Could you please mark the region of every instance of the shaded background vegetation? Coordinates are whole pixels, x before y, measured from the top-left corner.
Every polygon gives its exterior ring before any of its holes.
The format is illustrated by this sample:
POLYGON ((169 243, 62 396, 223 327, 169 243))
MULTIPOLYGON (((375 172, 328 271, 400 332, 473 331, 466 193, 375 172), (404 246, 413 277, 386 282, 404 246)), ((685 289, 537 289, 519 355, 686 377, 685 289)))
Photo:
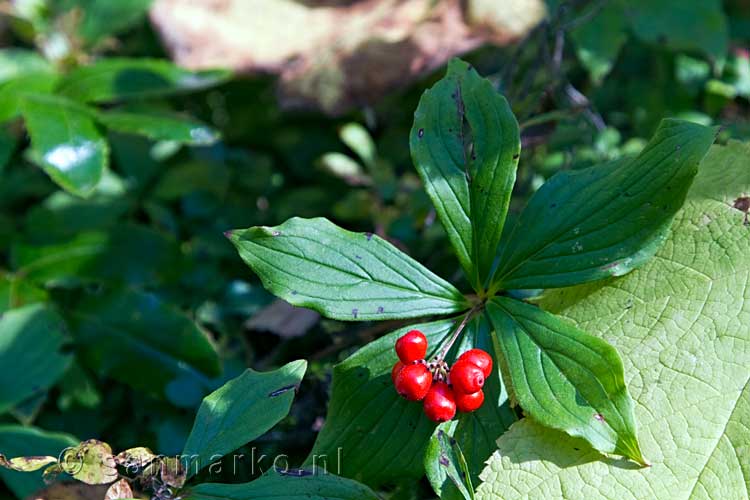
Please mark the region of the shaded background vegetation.
MULTIPOLYGON (((367 325, 321 320, 313 313, 287 310, 265 291, 222 234, 231 228, 279 224, 291 216, 326 217, 349 229, 379 233, 450 281, 461 280, 458 265, 410 161, 407 137, 419 95, 444 71, 442 67, 368 105, 332 117, 317 110, 281 109, 273 76, 234 75, 207 89, 165 97, 136 99, 129 109, 156 109, 196 119, 221 132, 221 141, 199 146, 104 130, 111 150, 109 167, 88 199, 65 192, 36 166, 22 119, 8 120, 0 131, 0 313, 39 301, 61 314, 65 334, 55 362, 62 373, 49 387, 33 386, 0 415, 0 425, 21 425, 108 441, 116 450, 143 444, 163 454, 180 453, 202 397, 249 366, 262 371, 302 357, 311 363, 288 419, 253 444, 268 455, 287 453, 294 464, 305 458, 325 417, 331 368, 363 344, 393 329, 398 323, 367 325), (190 339, 205 334, 214 348, 207 354, 191 343, 179 347, 176 338, 190 339)), ((545 20, 507 46, 486 45, 465 56, 507 96, 522 127, 523 148, 511 212, 520 210, 528 196, 552 174, 638 152, 663 116, 675 116, 724 127, 720 139, 750 137, 748 102, 750 95, 750 2, 630 1, 636 13, 619 19, 615 2, 549 2, 545 20)), ((10 49, 36 51, 63 71, 111 57, 169 58, 139 2, 132 2, 134 15, 113 24, 96 14, 96 0, 55 1, 25 18, 12 9, 25 2, 1 3, 3 15, 0 95, 13 81, 10 49)), ((2 358, 0 393, 12 392, 18 384, 13 359, 2 358)), ((397 491, 401 498, 429 496, 429 486, 409 486, 397 491)), ((47 354, 30 339, 24 350, 44 362, 47 354)), ((28 442, 14 444, 22 455, 40 452, 28 442)), ((247 480, 252 471, 246 470, 223 481, 247 480)), ((10 497, 23 490, 0 487, 0 495, 10 497)), ((0 430, 0 450, 9 442, 0 430)))

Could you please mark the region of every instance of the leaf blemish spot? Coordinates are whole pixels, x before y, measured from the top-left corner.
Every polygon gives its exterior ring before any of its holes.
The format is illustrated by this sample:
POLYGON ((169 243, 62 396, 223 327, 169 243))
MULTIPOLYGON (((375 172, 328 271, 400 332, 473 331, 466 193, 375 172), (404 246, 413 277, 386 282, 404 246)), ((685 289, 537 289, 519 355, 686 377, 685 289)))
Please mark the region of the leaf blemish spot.
POLYGON ((359 309, 355 308, 353 309, 352 310, 352 316, 356 319, 358 316, 358 310, 359 309))
POLYGON ((370 232, 366 232, 368 233, 365 233, 367 240, 370 241, 372 239, 373 235, 374 234, 370 232))
POLYGON ((273 236, 277 236, 281 235, 281 232, 277 230, 274 230, 272 233, 273 236))
POLYGON ((377 310, 378 313, 382 313, 384 312, 384 308, 383 306, 379 306, 377 310))
POLYGON ((447 457, 443 454, 440 455, 439 462, 440 464, 447 467, 449 464, 450 463, 447 457))
POLYGON ((595 414, 594 415, 594 419, 595 419, 601 422, 605 422, 605 418, 602 414, 598 413, 597 413, 595 414))
POLYGON ((421 127, 418 131, 418 137, 421 138, 424 136, 424 129, 422 128, 421 127))

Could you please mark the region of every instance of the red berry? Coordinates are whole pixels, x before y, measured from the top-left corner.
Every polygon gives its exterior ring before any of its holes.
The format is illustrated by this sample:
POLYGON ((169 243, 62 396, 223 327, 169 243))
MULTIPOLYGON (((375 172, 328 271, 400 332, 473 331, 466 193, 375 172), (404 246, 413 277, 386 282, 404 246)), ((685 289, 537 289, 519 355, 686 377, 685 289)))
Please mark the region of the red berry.
POLYGON ((401 370, 405 365, 400 361, 396 362, 398 363, 395 363, 392 369, 391 374, 392 382, 395 384, 397 376, 401 370))
POLYGON ((458 357, 457 361, 467 361, 472 363, 479 367, 483 371, 485 378, 489 377, 492 371, 493 362, 491 356, 483 350, 479 349, 472 349, 465 352, 458 357))
POLYGON ((395 349, 398 356, 401 361, 406 364, 419 360, 425 359, 428 344, 426 338, 422 332, 418 330, 411 330, 398 339, 395 345, 395 349))
POLYGON ((423 399, 430 389, 432 382, 432 375, 424 364, 410 364, 403 367, 399 372, 394 383, 396 389, 399 394, 407 400, 416 401, 423 399))
POLYGON ((478 409, 484 403, 484 392, 481 390, 474 393, 468 394, 457 392, 455 395, 456 406, 459 412, 472 412, 478 409))
POLYGON ((485 377, 480 367, 465 360, 461 360, 456 362, 450 370, 450 381, 457 392, 461 392, 466 394, 470 394, 478 391, 484 386, 485 377))
POLYGON ((456 403, 454 394, 450 387, 445 382, 436 382, 432 386, 424 399, 423 408, 426 415, 429 419, 435 422, 444 422, 450 420, 455 416, 456 410, 456 403))

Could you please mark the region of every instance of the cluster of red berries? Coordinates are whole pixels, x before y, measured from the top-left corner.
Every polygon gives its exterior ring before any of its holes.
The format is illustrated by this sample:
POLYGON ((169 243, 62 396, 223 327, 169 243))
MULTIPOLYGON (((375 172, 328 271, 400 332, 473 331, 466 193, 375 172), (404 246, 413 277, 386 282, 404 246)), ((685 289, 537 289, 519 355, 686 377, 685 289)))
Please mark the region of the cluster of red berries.
POLYGON ((426 337, 418 330, 411 330, 397 340, 395 347, 399 360, 392 369, 391 376, 397 392, 406 399, 412 401, 423 401, 424 412, 429 419, 436 422, 442 422, 450 420, 454 417, 457 410, 463 412, 474 412, 484 403, 484 394, 482 390, 485 380, 492 372, 492 359, 488 353, 480 349, 472 349, 462 354, 450 368, 444 360, 437 358, 429 363, 424 360, 428 346, 426 337))

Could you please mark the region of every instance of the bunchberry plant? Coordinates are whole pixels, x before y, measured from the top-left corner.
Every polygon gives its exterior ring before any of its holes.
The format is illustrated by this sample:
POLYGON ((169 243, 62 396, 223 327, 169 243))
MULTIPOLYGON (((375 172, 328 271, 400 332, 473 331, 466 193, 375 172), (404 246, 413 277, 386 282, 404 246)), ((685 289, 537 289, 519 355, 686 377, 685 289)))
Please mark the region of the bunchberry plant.
POLYGON ((647 261, 657 251, 677 210, 682 206, 700 162, 715 139, 715 129, 675 119, 665 119, 639 155, 580 170, 559 172, 537 191, 513 223, 505 223, 521 151, 519 127, 506 99, 469 65, 459 60, 451 62, 446 76, 421 96, 410 138, 412 158, 473 291, 465 294, 377 235, 349 232, 324 219, 293 218, 278 226, 236 230, 226 234, 269 291, 295 305, 314 309, 327 318, 348 321, 427 318, 425 322, 397 331, 365 347, 336 368, 329 416, 312 455, 342 448, 346 458, 341 464, 344 476, 363 477, 371 484, 381 484, 396 475, 415 478, 422 474, 421 456, 435 427, 413 404, 399 399, 388 379, 389 371, 398 391, 413 401, 425 397, 424 412, 435 421, 452 419, 456 405, 481 406, 477 412, 461 414, 457 423, 447 428, 466 453, 469 470, 473 478, 494 448, 494 441, 517 417, 507 401, 540 424, 580 437, 601 453, 623 456, 642 466, 648 465, 639 444, 631 399, 625 386, 622 361, 613 347, 564 320, 522 299, 514 290, 559 288, 623 275, 647 261), (424 358, 421 341, 403 348, 395 341, 414 328, 423 333, 429 350, 447 363, 473 348, 489 351, 494 359, 482 361, 493 368, 486 378, 476 364, 457 361, 453 366, 465 395, 483 389, 484 403, 451 399, 448 385, 440 379, 425 392, 428 371, 420 362, 396 369, 393 363, 409 361, 424 358), (415 371, 405 381, 404 370, 415 371))

